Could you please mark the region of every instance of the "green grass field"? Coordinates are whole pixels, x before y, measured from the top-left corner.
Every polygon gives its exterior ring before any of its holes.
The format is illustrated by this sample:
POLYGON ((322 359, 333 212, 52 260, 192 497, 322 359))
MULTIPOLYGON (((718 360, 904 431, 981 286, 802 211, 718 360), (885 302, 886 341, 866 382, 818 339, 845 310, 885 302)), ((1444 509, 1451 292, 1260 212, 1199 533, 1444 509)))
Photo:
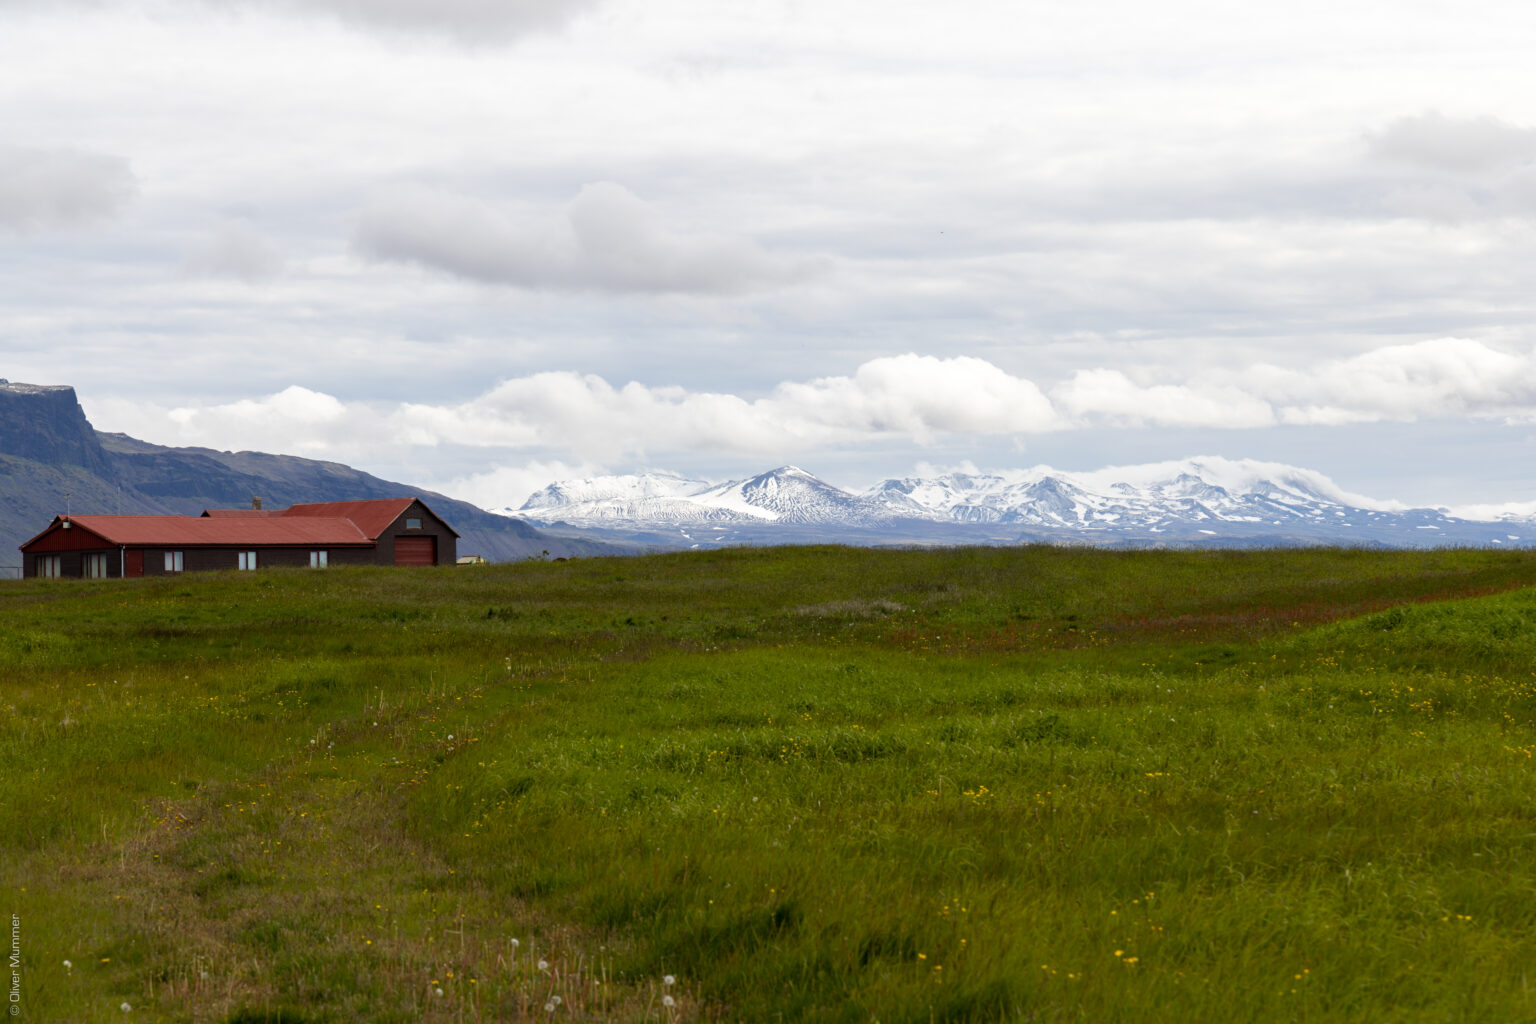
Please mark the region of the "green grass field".
POLYGON ((22 966, 12 1002, 21 1021, 391 1022, 552 1020, 757 1021, 1518 1021, 1536 1017, 1536 552, 1112 552, 1039 548, 895 552, 806 547, 433 570, 279 571, 136 581, 32 581, 0 585, 0 868, 22 966))

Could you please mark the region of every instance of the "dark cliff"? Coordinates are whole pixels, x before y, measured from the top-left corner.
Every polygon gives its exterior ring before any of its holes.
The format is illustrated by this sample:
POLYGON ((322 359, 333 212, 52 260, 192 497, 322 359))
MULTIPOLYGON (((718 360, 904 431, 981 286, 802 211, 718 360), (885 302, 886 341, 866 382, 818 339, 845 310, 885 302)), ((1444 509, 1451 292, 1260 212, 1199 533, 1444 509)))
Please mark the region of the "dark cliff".
POLYGON ((118 434, 98 432, 90 425, 72 387, 17 384, 0 380, 0 576, 20 564, 19 545, 43 530, 55 514, 197 514, 206 508, 245 508, 258 496, 269 509, 297 503, 409 496, 420 497, 461 535, 460 554, 478 554, 496 562, 537 556, 546 551, 552 556, 624 553, 614 545, 549 536, 520 520, 496 515, 441 494, 382 479, 341 464, 281 455, 160 446, 118 434))
POLYGON ((15 455, 51 465, 81 467, 96 473, 106 472, 108 467, 102 448, 77 399, 74 389, 67 386, 40 386, 11 383, 0 379, 0 454, 15 455))

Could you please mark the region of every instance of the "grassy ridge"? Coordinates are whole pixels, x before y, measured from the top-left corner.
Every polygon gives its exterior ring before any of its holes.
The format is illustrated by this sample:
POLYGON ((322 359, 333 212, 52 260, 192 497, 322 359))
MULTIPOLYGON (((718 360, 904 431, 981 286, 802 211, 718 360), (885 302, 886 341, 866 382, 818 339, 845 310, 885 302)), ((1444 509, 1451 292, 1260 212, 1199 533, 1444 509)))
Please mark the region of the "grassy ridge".
POLYGON ((1536 914, 1536 779, 1536 558, 1516 552, 1121 553, 1041 549, 886 552, 822 548, 754 550, 446 571, 331 570, 98 583, 37 581, 0 587, 4 878, 24 936, 23 1020, 144 1019, 231 1021, 611 1019, 850 1020, 1516 1020, 1536 1011, 1525 980, 1536 914))

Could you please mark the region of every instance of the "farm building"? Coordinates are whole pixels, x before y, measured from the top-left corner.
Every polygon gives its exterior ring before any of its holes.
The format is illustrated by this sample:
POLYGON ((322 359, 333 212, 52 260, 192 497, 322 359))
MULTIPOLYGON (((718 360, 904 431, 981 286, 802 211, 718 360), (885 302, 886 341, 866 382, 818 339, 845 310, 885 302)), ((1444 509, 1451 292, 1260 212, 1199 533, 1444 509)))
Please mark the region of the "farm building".
POLYGON ((381 565, 426 566, 455 564, 458 534, 419 499, 403 498, 302 504, 279 510, 262 510, 258 498, 251 509, 207 510, 200 516, 93 515, 57 516, 47 529, 21 546, 24 576, 101 578, 158 576, 186 571, 245 570, 278 566, 323 568, 332 565, 381 565))

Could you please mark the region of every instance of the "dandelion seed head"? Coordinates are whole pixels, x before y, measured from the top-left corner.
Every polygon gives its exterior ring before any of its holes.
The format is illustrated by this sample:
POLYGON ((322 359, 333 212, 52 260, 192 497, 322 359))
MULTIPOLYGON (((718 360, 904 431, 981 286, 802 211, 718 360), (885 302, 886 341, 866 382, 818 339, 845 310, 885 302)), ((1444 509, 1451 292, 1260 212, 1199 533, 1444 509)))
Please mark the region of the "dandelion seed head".
POLYGON ((537 963, 537 968, 542 971, 547 971, 549 967, 549 964, 547 960, 541 958, 537 963))
POLYGON ((440 997, 444 996, 444 990, 439 987, 434 989, 436 995, 440 997))
POLYGON ((556 1007, 554 1002, 550 1001, 545 1003, 544 1009, 548 1012, 553 1013, 556 1007))
POLYGON ((675 1006, 675 999, 670 995, 665 995, 662 1000, 663 1005, 669 1008, 675 1006))
POLYGON ((672 986, 676 980, 674 975, 668 974, 663 977, 663 984, 666 986, 672 986))
POLYGON ((120 1010, 125 1013, 131 1012, 132 1008, 131 1004, 125 1001, 120 1006, 120 1010))
POLYGON ((550 1000, 555 1006, 559 1006, 562 1002, 562 998, 558 994, 550 996, 550 1000))
POLYGON ((67 959, 63 961, 63 966, 68 970, 72 970, 72 962, 67 959))
POLYGON ((520 944, 519 939, 515 938, 510 938, 510 944, 513 949, 519 948, 520 944))

